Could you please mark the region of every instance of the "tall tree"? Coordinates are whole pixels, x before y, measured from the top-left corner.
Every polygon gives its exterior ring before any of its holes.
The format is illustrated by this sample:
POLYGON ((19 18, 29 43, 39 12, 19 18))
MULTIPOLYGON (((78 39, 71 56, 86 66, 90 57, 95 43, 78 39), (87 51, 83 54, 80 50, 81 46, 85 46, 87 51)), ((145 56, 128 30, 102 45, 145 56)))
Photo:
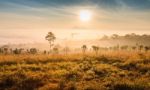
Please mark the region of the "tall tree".
POLYGON ((50 45, 50 52, 51 54, 51 49, 54 44, 55 39, 56 39, 55 35, 51 32, 48 32, 48 33, 45 38, 47 41, 48 39, 48 41, 50 45))

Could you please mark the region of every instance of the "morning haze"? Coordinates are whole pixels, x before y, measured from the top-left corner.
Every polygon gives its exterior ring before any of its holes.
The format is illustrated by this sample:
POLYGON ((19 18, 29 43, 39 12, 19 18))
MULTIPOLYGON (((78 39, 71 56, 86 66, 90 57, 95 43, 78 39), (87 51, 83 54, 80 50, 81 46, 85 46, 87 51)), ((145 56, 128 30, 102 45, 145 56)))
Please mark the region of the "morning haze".
POLYGON ((150 0, 0 0, 0 90, 149 90, 150 88, 150 17, 150 0))
POLYGON ((1 1, 0 10, 0 32, 1 38, 7 37, 5 38, 13 37, 9 39, 13 39, 20 36, 23 37, 31 37, 31 39, 35 38, 40 39, 43 35, 49 31, 53 31, 58 34, 59 34, 59 37, 63 39, 65 37, 60 33, 66 33, 66 34, 75 33, 77 32, 83 35, 79 36, 81 38, 85 38, 83 39, 89 38, 93 39, 94 34, 90 36, 86 37, 86 31, 90 33, 96 32, 100 36, 105 34, 108 35, 116 33, 119 34, 135 33, 140 34, 149 34, 150 24, 149 26, 150 20, 149 1, 147 0, 139 1, 141 0, 111 0, 113 1, 107 0, 85 0, 81 1, 75 0, 70 1, 66 0, 62 1, 56 0, 45 1, 35 0, 20 1, 16 0, 4 0, 6 1, 1 1), (84 15, 84 10, 86 12, 87 10, 90 15, 90 20, 86 21, 81 20, 86 16, 81 17, 82 11, 84 15), (37 38, 37 33, 40 38, 37 38), (81 33, 80 32, 81 29, 81 33))

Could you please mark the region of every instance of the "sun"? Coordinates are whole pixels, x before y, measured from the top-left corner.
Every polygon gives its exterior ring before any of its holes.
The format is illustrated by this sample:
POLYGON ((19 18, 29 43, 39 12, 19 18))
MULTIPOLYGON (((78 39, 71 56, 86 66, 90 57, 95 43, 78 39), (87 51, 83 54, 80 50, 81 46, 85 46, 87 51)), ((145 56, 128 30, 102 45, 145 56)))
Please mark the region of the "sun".
POLYGON ((80 16, 80 20, 83 21, 88 22, 86 21, 90 21, 92 17, 92 13, 88 10, 81 10, 79 16, 80 16))

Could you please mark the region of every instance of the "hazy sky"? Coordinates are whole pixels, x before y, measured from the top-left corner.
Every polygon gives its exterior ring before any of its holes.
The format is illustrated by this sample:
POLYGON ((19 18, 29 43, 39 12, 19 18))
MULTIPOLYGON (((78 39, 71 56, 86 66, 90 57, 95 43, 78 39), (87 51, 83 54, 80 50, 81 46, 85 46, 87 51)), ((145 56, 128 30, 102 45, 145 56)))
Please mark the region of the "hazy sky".
POLYGON ((57 36, 57 37, 62 39, 69 38, 71 37, 71 33, 76 33, 76 37, 79 39, 89 39, 96 38, 100 35, 108 34, 109 35, 113 33, 123 34, 128 33, 132 33, 144 34, 142 33, 150 34, 150 0, 0 0, 0 39, 1 43, 13 42, 36 41, 40 41, 44 40, 44 38, 45 34, 49 31, 53 31, 57 36), (87 10, 91 12, 92 14, 91 20, 87 22, 82 22, 79 17, 80 11, 83 10, 87 10))

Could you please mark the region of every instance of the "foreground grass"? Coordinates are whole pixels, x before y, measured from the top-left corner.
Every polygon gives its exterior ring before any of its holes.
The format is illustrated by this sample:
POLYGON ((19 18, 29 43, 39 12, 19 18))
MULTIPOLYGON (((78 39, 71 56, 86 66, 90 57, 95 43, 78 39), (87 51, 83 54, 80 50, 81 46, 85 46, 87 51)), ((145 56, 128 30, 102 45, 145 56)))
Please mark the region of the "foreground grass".
POLYGON ((125 52, 101 52, 103 53, 99 53, 99 55, 95 55, 91 53, 89 53, 85 55, 80 54, 62 55, 0 55, 0 90, 149 90, 150 86, 150 53, 125 52))

